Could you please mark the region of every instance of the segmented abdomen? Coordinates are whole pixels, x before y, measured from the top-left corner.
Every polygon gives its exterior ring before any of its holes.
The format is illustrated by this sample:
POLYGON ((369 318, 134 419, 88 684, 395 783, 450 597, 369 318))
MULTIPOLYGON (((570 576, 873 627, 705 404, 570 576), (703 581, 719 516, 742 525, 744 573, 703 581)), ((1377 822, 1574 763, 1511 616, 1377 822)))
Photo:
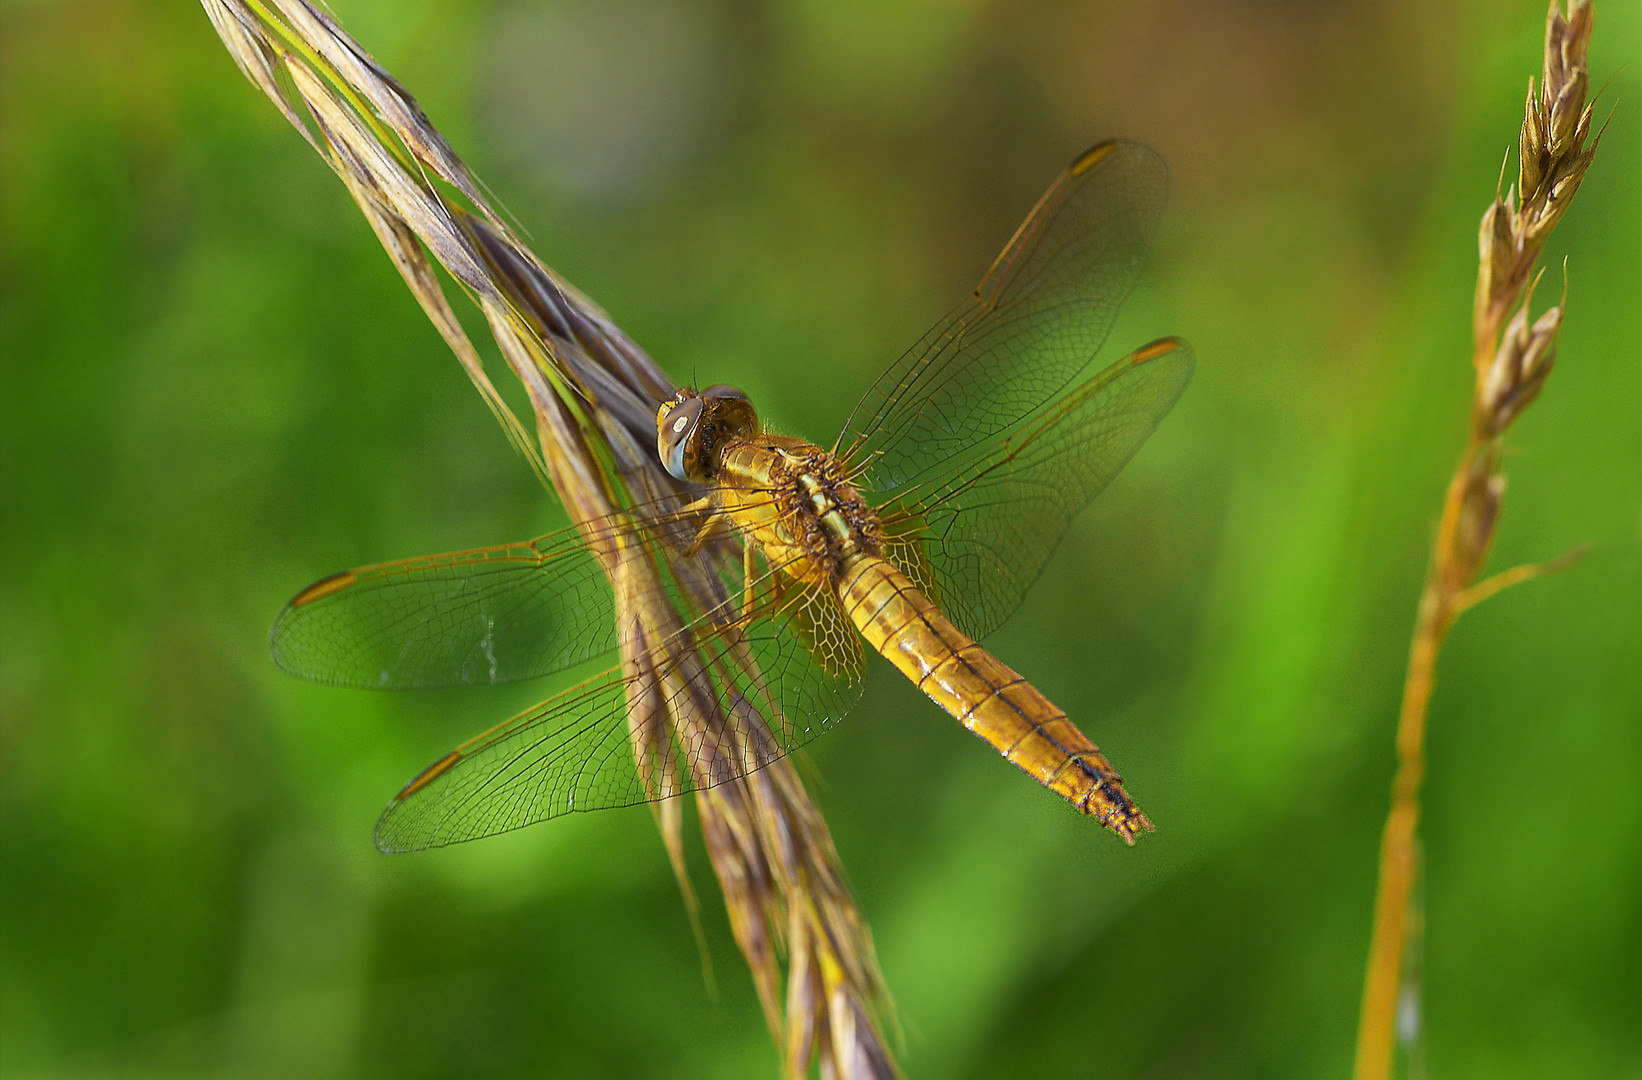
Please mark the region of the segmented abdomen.
POLYGON ((863 555, 846 564, 839 583, 840 600, 865 639, 933 700, 1018 767, 1133 844, 1136 833, 1154 827, 1122 788, 1121 777, 1096 747, 1059 709, 1024 679, 957 629, 913 583, 883 558, 863 555))

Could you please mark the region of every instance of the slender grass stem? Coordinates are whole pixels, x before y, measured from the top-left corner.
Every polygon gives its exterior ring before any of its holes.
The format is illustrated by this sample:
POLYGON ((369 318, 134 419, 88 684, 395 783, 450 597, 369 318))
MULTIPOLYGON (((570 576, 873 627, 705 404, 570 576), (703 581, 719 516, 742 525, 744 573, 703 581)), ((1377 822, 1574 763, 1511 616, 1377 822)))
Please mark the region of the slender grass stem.
POLYGON ((1357 1080, 1386 1080, 1392 1073, 1412 926, 1418 921, 1413 902, 1420 868, 1418 828, 1421 790, 1426 771, 1425 734, 1440 650, 1458 615, 1507 587, 1563 568, 1583 554, 1582 548, 1547 562, 1513 568, 1476 582, 1493 542, 1506 482, 1498 468, 1500 442, 1507 429, 1538 395, 1555 362, 1555 343, 1564 314, 1560 303, 1529 323, 1535 266, 1550 233, 1565 211, 1593 159, 1601 131, 1585 143, 1591 124, 1586 58, 1593 21, 1591 0, 1569 0, 1566 16, 1559 0, 1552 0, 1547 17, 1543 74, 1538 86, 1530 79, 1519 148, 1518 184, 1502 196, 1498 192, 1484 215, 1479 236, 1479 273, 1473 313, 1475 386, 1467 444, 1446 492, 1414 629, 1396 738, 1397 766, 1381 846, 1373 928, 1364 987, 1354 1073, 1357 1080))

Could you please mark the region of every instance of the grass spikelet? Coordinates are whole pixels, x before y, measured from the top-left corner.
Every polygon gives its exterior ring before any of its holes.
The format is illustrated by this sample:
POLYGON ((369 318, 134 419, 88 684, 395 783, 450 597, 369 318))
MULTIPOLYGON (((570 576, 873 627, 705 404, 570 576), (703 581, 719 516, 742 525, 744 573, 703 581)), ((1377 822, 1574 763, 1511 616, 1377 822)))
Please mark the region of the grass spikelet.
POLYGON ((1592 163, 1601 134, 1591 135, 1592 112, 1586 57, 1594 20, 1591 0, 1552 0, 1547 17, 1543 70, 1538 83, 1530 77, 1518 149, 1517 183, 1486 207, 1479 232, 1479 268, 1473 315, 1475 381, 1467 444, 1447 490, 1414 631, 1397 734, 1398 767, 1393 784, 1391 809, 1383 832, 1373 932, 1362 1004, 1355 1068, 1356 1080, 1383 1080, 1391 1075, 1400 1012, 1414 1009, 1415 987, 1404 969, 1419 914, 1410 910, 1420 863, 1417 830, 1424 766, 1424 734, 1438 653, 1459 614, 1502 589, 1561 568, 1583 552, 1577 551, 1546 563, 1517 567, 1479 581, 1498 525, 1506 484, 1500 465, 1501 442, 1508 429, 1541 392, 1556 360, 1556 342, 1565 315, 1562 301, 1535 317, 1531 313, 1538 258, 1592 163))
MULTIPOLYGON (((493 210, 481 186, 404 89, 330 17, 307 0, 201 0, 231 56, 342 179, 420 304, 521 453, 556 490, 577 524, 679 490, 654 453, 656 407, 675 387, 602 310, 545 266, 493 210), (472 341, 466 336, 434 272, 435 259, 481 309, 508 367, 530 395, 535 433, 505 405, 472 341)), ((725 897, 730 923, 753 978, 787 1077, 804 1077, 817 1061, 825 1077, 858 1078, 895 1075, 875 1019, 886 1002, 869 934, 847 886, 826 825, 789 762, 781 758, 737 780, 695 791, 707 851, 725 897)), ((615 590, 621 650, 625 661, 649 655, 681 625, 682 613, 659 601, 653 562, 606 546, 594 549, 615 590)), ((712 708, 658 708, 666 697, 653 685, 630 696, 631 732, 639 760, 666 759, 644 751, 660 737, 650 721, 669 726, 674 737, 765 761, 773 756, 756 724, 747 735, 712 708)), ((688 906, 695 907, 684 866, 679 799, 656 803, 655 815, 688 906)), ((645 776, 652 791, 680 790, 677 776, 645 776)), ((712 573, 707 551, 680 559, 701 558, 703 578, 712 573)))

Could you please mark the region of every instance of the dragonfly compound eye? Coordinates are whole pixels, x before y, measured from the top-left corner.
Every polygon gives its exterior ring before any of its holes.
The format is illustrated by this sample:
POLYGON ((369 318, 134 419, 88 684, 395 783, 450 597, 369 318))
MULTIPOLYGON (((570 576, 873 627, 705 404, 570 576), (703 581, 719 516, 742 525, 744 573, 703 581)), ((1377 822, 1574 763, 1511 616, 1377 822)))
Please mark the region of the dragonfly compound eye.
POLYGON ((701 391, 700 397, 706 404, 708 424, 711 430, 703 429, 703 434, 715 443, 725 437, 748 438, 758 434, 759 427, 755 411, 746 393, 734 387, 726 385, 716 385, 701 391))
POLYGON ((671 475, 680 480, 703 480, 700 471, 701 448, 698 433, 706 402, 692 391, 682 390, 676 398, 664 404, 658 412, 658 454, 663 465, 671 475))
POLYGON ((712 386, 700 393, 685 388, 658 410, 658 455, 670 474, 681 480, 710 483, 717 470, 719 455, 727 440, 752 437, 758 433, 758 422, 753 406, 745 393, 730 386, 712 386))

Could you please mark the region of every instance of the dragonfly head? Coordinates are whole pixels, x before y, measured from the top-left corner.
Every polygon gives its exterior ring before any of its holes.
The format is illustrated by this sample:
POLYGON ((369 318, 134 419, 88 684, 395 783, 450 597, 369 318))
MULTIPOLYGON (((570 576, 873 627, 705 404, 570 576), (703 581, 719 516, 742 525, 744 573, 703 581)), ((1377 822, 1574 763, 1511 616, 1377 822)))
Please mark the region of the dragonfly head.
POLYGON ((734 387, 718 385, 699 391, 682 387, 675 396, 662 404, 657 413, 658 453, 667 471, 677 479, 705 483, 712 482, 718 468, 720 451, 729 439, 750 437, 759 431, 756 413, 747 395, 734 387))

